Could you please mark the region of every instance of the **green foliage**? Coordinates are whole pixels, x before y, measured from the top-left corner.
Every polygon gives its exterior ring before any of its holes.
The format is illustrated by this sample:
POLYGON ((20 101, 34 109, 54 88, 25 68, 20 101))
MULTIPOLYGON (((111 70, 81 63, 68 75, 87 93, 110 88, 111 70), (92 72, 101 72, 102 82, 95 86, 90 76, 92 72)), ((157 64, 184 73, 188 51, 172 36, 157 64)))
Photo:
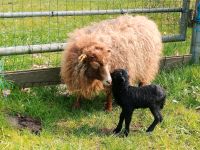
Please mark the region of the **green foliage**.
POLYGON ((12 83, 6 80, 5 80, 3 72, 4 70, 4 59, 2 59, 4 58, 0 59, 0 91, 7 89, 12 89, 13 85, 12 83))

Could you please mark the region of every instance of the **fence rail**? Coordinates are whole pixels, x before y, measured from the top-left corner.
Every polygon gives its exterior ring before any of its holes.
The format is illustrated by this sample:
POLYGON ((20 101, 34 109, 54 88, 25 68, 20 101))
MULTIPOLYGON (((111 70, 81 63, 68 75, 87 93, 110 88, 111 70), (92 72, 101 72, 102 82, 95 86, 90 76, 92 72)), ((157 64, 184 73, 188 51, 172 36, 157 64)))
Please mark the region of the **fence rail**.
POLYGON ((54 11, 36 12, 8 12, 4 13, 0 12, 0 18, 15 18, 32 17, 46 17, 63 16, 77 16, 94 15, 102 15, 117 14, 134 13, 157 13, 182 12, 185 10, 181 8, 152 8, 150 9, 144 8, 142 9, 122 9, 104 10, 92 10, 74 11, 54 11))
POLYGON ((50 52, 62 51, 67 44, 68 43, 54 43, 50 44, 46 44, 34 45, 24 46, 20 46, 10 47, 0 48, 0 56, 18 55, 27 54, 41 53, 50 52))
MULTIPOLYGON (((45 44, 35 45, 23 46, 7 47, 0 48, 0 56, 18 55, 27 54, 41 53, 50 52, 62 51, 67 45, 67 43, 53 43, 49 44, 45 44)), ((164 41, 162 42, 169 42, 180 41, 184 41, 185 39, 184 35, 175 35, 171 36, 163 36, 162 40, 164 41)))
MULTIPOLYGON (((4 75, 6 80, 13 82, 19 86, 24 88, 27 87, 41 86, 48 85, 53 85, 62 83, 61 79, 60 78, 60 67, 55 67, 57 68, 39 69, 35 70, 31 70, 12 72, 8 72, 4 74, 2 73, 0 73, 0 75, 4 75)), ((160 62, 160 68, 163 69, 174 67, 178 65, 185 64, 187 64, 191 59, 191 55, 182 55, 184 56, 179 56, 163 57, 161 61, 160 62)))

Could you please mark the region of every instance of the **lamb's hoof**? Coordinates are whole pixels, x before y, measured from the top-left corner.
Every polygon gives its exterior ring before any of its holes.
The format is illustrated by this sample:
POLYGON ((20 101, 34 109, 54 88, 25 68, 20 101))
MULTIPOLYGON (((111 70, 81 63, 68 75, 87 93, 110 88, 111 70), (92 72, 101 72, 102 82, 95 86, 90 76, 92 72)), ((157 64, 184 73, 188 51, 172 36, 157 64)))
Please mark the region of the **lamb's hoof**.
POLYGON ((113 130, 113 134, 120 134, 118 133, 122 130, 121 129, 117 129, 117 128, 113 130))
POLYGON ((125 130, 124 132, 124 136, 127 137, 129 133, 129 132, 125 130))
POLYGON ((147 133, 151 133, 153 130, 154 129, 149 129, 149 127, 146 131, 147 133))
POLYGON ((148 136, 151 136, 152 134, 152 132, 146 132, 148 136))

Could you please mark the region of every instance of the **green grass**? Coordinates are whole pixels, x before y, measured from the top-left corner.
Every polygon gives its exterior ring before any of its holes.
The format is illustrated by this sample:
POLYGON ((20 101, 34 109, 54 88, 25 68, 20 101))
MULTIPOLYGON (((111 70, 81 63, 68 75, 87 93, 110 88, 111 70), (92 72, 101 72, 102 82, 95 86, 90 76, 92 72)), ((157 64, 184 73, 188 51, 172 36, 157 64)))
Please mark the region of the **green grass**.
MULTIPOLYGON (((167 92, 167 100, 166 105, 163 111, 164 121, 156 127, 155 131, 151 135, 144 132, 153 119, 149 110, 138 110, 134 112, 131 125, 131 132, 128 138, 115 137, 105 130, 113 130, 117 123, 121 109, 115 105, 112 113, 106 113, 103 109, 105 96, 102 93, 93 100, 82 101, 82 106, 80 110, 72 110, 71 106, 75 100, 75 96, 65 97, 61 95, 59 86, 53 86, 36 88, 32 88, 30 93, 23 92, 18 88, 11 85, 4 80, 2 76, 0 78, 0 93, 4 89, 11 89, 11 94, 7 97, 0 95, 0 149, 60 149, 133 149, 198 149, 200 146, 200 111, 194 108, 200 106, 200 65, 188 65, 170 70, 164 70, 160 72, 154 82, 163 86, 167 92), (39 137, 26 130, 21 131, 10 125, 7 119, 7 115, 15 115, 19 113, 41 119, 43 129, 39 137)), ((19 45, 41 44, 57 42, 64 42, 68 36, 68 33, 77 28, 90 24, 90 22, 100 21, 104 19, 116 17, 115 15, 106 15, 102 16, 66 17, 55 17, 51 18, 45 17, 38 18, 12 19, 0 19, 0 47, 19 45)), ((0 1, 0 12, 15 11, 34 11, 65 10, 109 9, 130 8, 173 7, 181 7, 181 1, 162 0, 156 1, 138 1, 124 0, 123 3, 119 0, 77 0, 75 4, 73 0, 59 0, 57 5, 57 0, 51 0, 51 5, 48 0, 21 0, 3 1, 0 1)), ((0 61, 4 63, 4 68, 0 68, 0 71, 7 70, 20 70, 33 69, 39 67, 52 67, 60 65, 60 52, 53 53, 2 57, 0 61)), ((171 13, 169 14, 144 14, 156 21, 163 35, 174 34, 178 33, 179 14, 171 13)), ((190 50, 191 29, 189 29, 187 35, 187 40, 184 42, 168 43, 164 44, 164 55, 188 54, 190 50)))
POLYGON ((103 105, 105 97, 103 94, 100 95, 93 100, 83 101, 81 110, 72 110, 71 107, 75 98, 74 96, 66 97, 59 94, 60 91, 57 86, 37 88, 32 88, 30 93, 21 92, 18 88, 13 89, 11 93, 7 98, 1 96, 0 105, 0 143, 1 141, 0 148, 8 149, 198 149, 200 145, 200 112, 194 109, 198 106, 200 106, 200 73, 199 75, 200 65, 189 65, 182 67, 176 68, 172 70, 165 70, 161 71, 154 82, 163 86, 167 92, 167 99, 165 107, 163 111, 164 121, 156 127, 155 131, 151 134, 144 133, 146 129, 153 119, 153 118, 149 110, 136 110, 133 115, 130 134, 128 138, 115 137, 110 133, 103 132, 106 129, 112 130, 117 124, 120 111, 120 108, 115 105, 113 110, 110 114, 103 111, 103 105), (10 125, 6 120, 6 114, 16 114, 19 113, 41 119, 43 129, 40 136, 33 135, 28 130, 20 131, 10 125))

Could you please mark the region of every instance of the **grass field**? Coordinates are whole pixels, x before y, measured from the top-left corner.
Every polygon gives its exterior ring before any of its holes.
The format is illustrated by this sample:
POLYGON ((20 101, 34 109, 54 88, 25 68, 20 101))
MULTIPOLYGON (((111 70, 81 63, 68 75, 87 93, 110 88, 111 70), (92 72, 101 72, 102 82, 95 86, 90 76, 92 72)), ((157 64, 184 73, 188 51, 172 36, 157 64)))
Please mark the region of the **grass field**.
POLYGON ((134 112, 131 125, 131 131, 128 138, 114 137, 110 131, 117 125, 120 109, 121 108, 115 106, 113 111, 110 113, 103 112, 104 94, 97 97, 92 101, 83 101, 81 110, 72 110, 71 106, 75 98, 74 96, 66 97, 59 94, 60 92, 59 88, 55 86, 51 87, 36 88, 32 88, 30 93, 26 93, 22 92, 18 89, 14 89, 7 98, 1 96, 0 107, 0 149, 83 149, 198 149, 200 145, 200 110, 196 110, 195 108, 200 105, 200 73, 199 75, 200 65, 190 65, 172 70, 165 70, 160 72, 155 81, 155 82, 160 84, 167 90, 167 100, 165 108, 162 112, 164 117, 164 122, 158 125, 152 134, 145 133, 146 128, 152 122, 153 118, 149 110, 138 110, 134 112), (13 115, 19 113, 41 119, 43 129, 40 136, 35 135, 26 130, 20 131, 10 125, 6 119, 7 114, 13 115))
MULTIPOLYGON (((20 89, 8 83, 0 77, 0 90, 11 89, 11 94, 6 97, 0 94, 0 149, 17 149, 21 150, 38 149, 93 149, 118 149, 118 150, 131 149, 199 149, 200 145, 200 111, 198 108, 200 105, 200 65, 188 65, 168 70, 163 70, 159 73, 154 82, 163 86, 167 92, 167 98, 166 105, 162 112, 163 113, 164 121, 156 127, 155 131, 151 134, 145 133, 146 128, 154 120, 149 110, 138 110, 134 112, 131 125, 131 131, 129 137, 125 138, 113 136, 111 132, 117 124, 120 110, 115 104, 112 113, 106 113, 103 109, 105 96, 101 94, 92 100, 82 101, 82 106, 80 110, 72 110, 71 107, 75 99, 75 95, 66 96, 62 95, 63 90, 58 86, 31 88, 30 93, 21 91, 20 89), (7 117, 17 114, 27 115, 41 120, 42 124, 42 131, 39 135, 35 135, 26 129, 21 131, 9 123, 7 117)), ((89 24, 91 22, 113 17, 109 15, 103 16, 71 17, 40 18, 12 19, 0 19, 0 47, 19 45, 40 44, 58 42, 63 42, 67 38, 67 34, 76 28, 89 24)), ((15 0, 7 1, 0 0, 0 12, 15 11, 33 11, 63 10, 104 9, 111 9, 124 7, 131 8, 142 8, 143 5, 145 8, 156 7, 176 7, 181 7, 181 0, 173 0, 146 1, 142 0, 138 1, 124 0, 123 3, 119 0, 77 0, 76 3, 72 0, 52 0, 50 5, 48 0, 15 0)), ((60 66, 60 53, 52 53, 50 54, 40 54, 5 57, 0 58, 5 68, 1 66, 0 70, 16 70, 33 69, 41 66, 48 67, 60 66)), ((163 35, 173 34, 178 33, 178 26, 179 14, 147 14, 156 21, 163 35)), ((188 54, 190 50, 191 29, 189 29, 186 42, 169 43, 165 44, 164 55, 188 54)))

